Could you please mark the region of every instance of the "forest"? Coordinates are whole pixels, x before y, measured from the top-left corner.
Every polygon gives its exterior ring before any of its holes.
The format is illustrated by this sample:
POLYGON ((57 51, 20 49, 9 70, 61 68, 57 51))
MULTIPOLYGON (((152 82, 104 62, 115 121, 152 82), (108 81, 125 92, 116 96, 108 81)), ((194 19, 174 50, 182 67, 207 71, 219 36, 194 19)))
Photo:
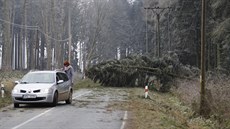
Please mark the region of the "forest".
MULTIPOLYGON (((59 68, 64 60, 71 60, 75 67, 79 66, 82 70, 92 65, 111 59, 121 59, 130 55, 147 55, 153 57, 159 57, 166 55, 170 52, 176 53, 183 64, 200 68, 200 35, 201 1, 197 0, 173 0, 150 1, 134 0, 132 1, 122 0, 49 0, 45 1, 29 0, 1 0, 0 5, 1 9, 0 20, 1 70, 7 70, 38 69, 52 69, 59 68)), ((206 57, 207 70, 220 70, 228 72, 229 68, 230 59, 228 55, 229 51, 229 5, 228 0, 207 0, 207 7, 206 38, 207 43, 206 48, 206 57)))
POLYGON ((144 20, 141 13, 143 2, 136 2, 132 4, 125 0, 113 1, 115 0, 53 0, 43 1, 31 0, 1 0, 0 28, 1 38, 1 70, 8 70, 39 69, 53 69, 60 68, 64 60, 69 60, 75 68, 80 67, 81 69, 85 69, 92 64, 114 58, 118 58, 116 54, 120 51, 120 57, 124 57, 126 54, 126 50, 130 49, 128 54, 140 52, 142 51, 142 43, 145 28, 144 27, 144 20))
MULTIPOLYGON (((141 82, 142 87, 147 75, 157 77, 163 85, 160 90, 164 92, 170 90, 169 82, 179 79, 185 80, 193 85, 199 78, 201 63, 201 16, 202 4, 201 0, 0 0, 0 65, 1 71, 25 70, 38 69, 42 70, 47 69, 59 69, 65 60, 69 60, 76 70, 83 73, 87 76, 95 81, 100 81, 103 85, 130 86, 134 86, 137 77, 141 82)), ((230 97, 228 93, 229 89, 228 83, 230 68, 230 0, 206 0, 206 20, 205 25, 206 29, 205 42, 205 71, 207 71, 207 96, 213 100, 209 106, 210 112, 216 117, 220 117, 223 123, 224 118, 230 118, 230 115, 226 115, 229 109, 230 105, 226 105, 230 100, 226 99, 230 97)), ((188 93, 190 87, 185 87, 189 89, 180 92, 188 93)), ((196 107, 197 101, 191 105, 196 107)))

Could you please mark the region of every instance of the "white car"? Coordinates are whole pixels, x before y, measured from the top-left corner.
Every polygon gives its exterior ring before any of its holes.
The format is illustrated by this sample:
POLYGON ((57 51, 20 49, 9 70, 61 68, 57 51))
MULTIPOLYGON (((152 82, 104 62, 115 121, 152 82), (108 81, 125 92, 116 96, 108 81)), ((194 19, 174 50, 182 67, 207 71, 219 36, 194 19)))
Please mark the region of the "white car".
POLYGON ((47 103, 52 105, 50 106, 56 106, 59 101, 64 101, 68 104, 72 104, 72 95, 73 91, 72 84, 65 72, 61 71, 29 71, 20 81, 16 81, 16 86, 13 88, 12 93, 12 97, 14 105, 15 108, 20 106, 18 105, 20 104, 24 104, 43 103, 47 103))

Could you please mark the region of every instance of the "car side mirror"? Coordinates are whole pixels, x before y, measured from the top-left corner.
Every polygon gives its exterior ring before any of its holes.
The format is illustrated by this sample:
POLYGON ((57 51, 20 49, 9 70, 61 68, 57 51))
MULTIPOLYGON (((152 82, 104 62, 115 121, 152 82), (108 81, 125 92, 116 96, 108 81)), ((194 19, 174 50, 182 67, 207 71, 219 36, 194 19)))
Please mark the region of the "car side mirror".
POLYGON ((64 82, 64 80, 59 80, 57 83, 59 84, 64 82))

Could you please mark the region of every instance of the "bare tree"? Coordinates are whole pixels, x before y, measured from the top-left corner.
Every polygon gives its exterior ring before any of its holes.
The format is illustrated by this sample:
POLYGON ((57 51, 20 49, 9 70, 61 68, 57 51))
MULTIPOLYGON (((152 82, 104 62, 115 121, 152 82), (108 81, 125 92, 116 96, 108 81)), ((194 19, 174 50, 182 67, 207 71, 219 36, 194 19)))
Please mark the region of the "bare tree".
MULTIPOLYGON (((12 70, 12 66, 11 62, 12 56, 11 57, 12 53, 11 50, 12 50, 11 33, 11 24, 10 24, 7 22, 5 22, 3 26, 3 55, 2 53, 3 58, 2 65, 3 63, 2 68, 4 70, 12 70)), ((11 17, 9 16, 11 16, 12 6, 12 0, 2 0, 3 6, 2 10, 3 12, 3 17, 5 20, 10 22, 11 21, 11 17)))

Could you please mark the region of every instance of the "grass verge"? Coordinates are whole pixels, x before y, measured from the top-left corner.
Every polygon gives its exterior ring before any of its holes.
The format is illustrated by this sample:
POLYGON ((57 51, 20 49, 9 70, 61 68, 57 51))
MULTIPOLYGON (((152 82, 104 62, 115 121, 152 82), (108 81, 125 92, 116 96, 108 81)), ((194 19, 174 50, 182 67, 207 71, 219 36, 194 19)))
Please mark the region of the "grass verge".
POLYGON ((8 94, 6 97, 2 98, 0 98, 0 108, 5 107, 11 104, 12 102, 12 100, 10 96, 8 94))
POLYGON ((77 81, 77 82, 74 86, 74 88, 75 90, 83 88, 95 88, 98 87, 96 88, 102 87, 99 83, 95 83, 91 80, 87 78, 86 79, 77 81))
POLYGON ((137 126, 132 129, 211 129, 215 128, 215 123, 208 119, 204 119, 196 115, 192 109, 187 106, 182 104, 180 100, 175 96, 169 93, 160 93, 151 91, 149 92, 149 96, 146 100, 144 97, 144 89, 135 88, 130 90, 130 95, 129 108, 131 112, 133 117, 132 119, 133 121, 136 125, 137 126))

